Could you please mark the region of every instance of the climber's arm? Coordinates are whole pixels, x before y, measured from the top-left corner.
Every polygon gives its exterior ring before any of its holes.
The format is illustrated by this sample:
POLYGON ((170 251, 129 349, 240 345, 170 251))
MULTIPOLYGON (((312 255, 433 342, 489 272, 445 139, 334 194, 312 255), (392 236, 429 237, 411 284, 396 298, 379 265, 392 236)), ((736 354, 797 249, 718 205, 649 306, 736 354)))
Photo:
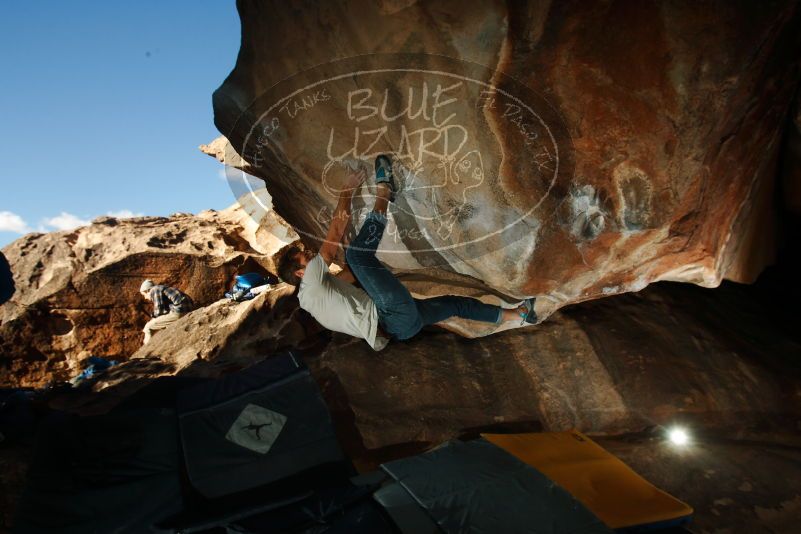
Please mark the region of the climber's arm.
POLYGON ((340 194, 337 206, 333 214, 326 238, 319 251, 327 265, 331 263, 335 257, 345 233, 351 214, 351 201, 354 193, 362 183, 366 177, 366 172, 363 168, 359 170, 350 172, 344 187, 340 194))
POLYGON ((153 313, 152 317, 158 317, 167 313, 164 311, 167 306, 164 301, 164 295, 160 287, 156 287, 151 290, 150 294, 153 305, 153 313))

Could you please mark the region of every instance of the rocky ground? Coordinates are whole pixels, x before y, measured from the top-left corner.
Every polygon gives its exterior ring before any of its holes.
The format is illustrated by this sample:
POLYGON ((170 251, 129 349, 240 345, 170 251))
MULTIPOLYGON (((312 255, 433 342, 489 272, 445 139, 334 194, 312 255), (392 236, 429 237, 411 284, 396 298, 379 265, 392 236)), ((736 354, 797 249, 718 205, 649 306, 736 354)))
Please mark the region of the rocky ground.
POLYGON ((95 356, 124 361, 135 353, 142 344, 142 328, 152 312, 152 306, 138 294, 139 285, 146 278, 182 289, 201 307, 222 299, 224 291, 232 285, 234 274, 252 271, 267 273, 275 271, 271 255, 298 238, 286 223, 254 202, 259 197, 248 197, 228 210, 203 212, 197 215, 177 214, 170 217, 99 218, 89 226, 70 231, 27 235, 2 249, 12 268, 16 290, 11 300, 0 307, 0 386, 43 386, 51 381, 65 380, 80 373, 85 358, 95 356))
MULTIPOLYGON (((331 411, 341 443, 360 471, 372 469, 382 462, 425 450, 447 439, 475 437, 482 432, 514 432, 576 428, 590 434, 652 482, 691 504, 696 510, 693 532, 792 532, 801 497, 801 338, 796 329, 798 312, 779 313, 771 272, 755 287, 727 283, 713 290, 672 283, 657 284, 639 292, 563 308, 541 325, 472 340, 434 327, 409 342, 394 343, 378 354, 356 339, 325 333, 296 306, 296 299, 285 286, 246 304, 217 303, 186 317, 157 343, 99 379, 92 390, 56 395, 51 406, 87 414, 101 414, 159 375, 214 376, 245 366, 285 346, 298 347, 320 386, 331 411), (693 436, 692 445, 680 450, 666 443, 663 429, 677 423, 687 427, 693 436)), ((3 451, 4 462, 15 467, 6 472, 6 493, 12 500, 24 471, 25 451, 3 451)))
POLYGON ((508 432, 579 428, 597 436, 600 442, 651 481, 691 504, 696 510, 693 532, 794 532, 799 511, 801 472, 801 340, 795 330, 799 315, 783 316, 772 308, 777 303, 747 287, 729 283, 712 291, 675 284, 657 284, 639 293, 585 303, 564 309, 537 329, 508 332, 489 339, 459 340, 447 333, 434 333, 376 356, 351 345, 346 352, 333 346, 311 362, 332 407, 343 439, 364 470, 389 459, 417 452, 448 438, 477 436, 482 431, 508 432), (681 450, 666 444, 664 428, 674 424, 685 425, 695 437, 691 446, 681 450))
MULTIPOLYGON (((242 265, 274 266, 274 255, 293 235, 269 241, 243 205, 224 212, 172 218, 98 222, 74 233, 29 236, 6 248, 17 283, 17 295, 3 311, 12 318, 0 325, 4 348, 6 386, 33 386, 64 379, 81 366, 86 345, 63 343, 63 338, 92 340, 98 331, 103 342, 121 352, 128 335, 138 335, 139 324, 112 325, 102 310, 64 306, 64 294, 82 303, 79 287, 125 310, 141 276, 139 257, 147 257, 148 273, 173 273, 194 296, 209 294, 206 305, 189 314, 142 349, 134 342, 130 353, 109 352, 123 362, 84 388, 53 393, 48 406, 87 415, 104 413, 160 375, 219 376, 290 347, 302 354, 317 380, 332 413, 340 441, 359 470, 371 470, 382 462, 422 451, 447 439, 474 437, 485 431, 512 432, 576 428, 592 435, 648 479, 696 507, 695 532, 792 532, 801 500, 801 372, 798 297, 791 267, 769 269, 753 287, 729 282, 714 290, 664 281, 638 292, 585 302, 554 311, 543 324, 492 334, 469 322, 429 328, 419 336, 376 353, 359 340, 324 331, 298 305, 292 286, 281 285, 249 302, 235 303, 215 298, 242 265), (666 444, 663 429, 677 423, 686 426, 693 434, 692 445, 681 451, 666 444), (212 256, 186 253, 204 235, 214 235, 221 245, 212 256), (71 333, 42 329, 61 314, 73 319, 71 333), (168 243, 164 237, 187 222, 196 222, 184 240, 168 243), (123 253, 97 245, 95 254, 85 244, 114 238, 124 243, 123 253), (31 308, 50 322, 26 323, 31 308), (242 234, 267 245, 245 247, 242 234), (49 357, 28 361, 29 347, 49 357), (38 334, 28 339, 18 325, 27 325, 38 334), (147 254, 156 239, 161 243, 160 253, 147 254), (7 332, 13 332, 22 341, 10 346, 7 332), (195 270, 182 268, 188 261, 196 262, 195 270), (64 261, 52 261, 61 250, 64 261), (485 336, 469 339, 459 333, 485 336)), ((3 521, 6 526, 24 480, 30 449, 5 447, 0 455, 3 521)), ((435 280, 427 272, 399 273, 416 294, 445 290, 498 299, 475 281, 454 273, 435 280)), ((286 228, 268 218, 268 228, 286 228)))

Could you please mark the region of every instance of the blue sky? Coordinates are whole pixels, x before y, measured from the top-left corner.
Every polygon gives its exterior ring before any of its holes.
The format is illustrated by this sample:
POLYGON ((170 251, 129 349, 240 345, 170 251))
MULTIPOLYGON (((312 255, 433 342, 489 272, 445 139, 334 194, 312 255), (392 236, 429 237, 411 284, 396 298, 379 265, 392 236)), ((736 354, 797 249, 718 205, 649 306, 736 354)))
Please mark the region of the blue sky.
POLYGON ((5 246, 26 231, 61 230, 106 213, 159 215, 223 208, 235 202, 219 163, 196 148, 219 135, 213 124, 211 95, 233 68, 239 47, 240 28, 234 0, 137 1, 131 2, 4 0, 0 4, 0 143, 2 158, 0 165, 0 246, 5 246))

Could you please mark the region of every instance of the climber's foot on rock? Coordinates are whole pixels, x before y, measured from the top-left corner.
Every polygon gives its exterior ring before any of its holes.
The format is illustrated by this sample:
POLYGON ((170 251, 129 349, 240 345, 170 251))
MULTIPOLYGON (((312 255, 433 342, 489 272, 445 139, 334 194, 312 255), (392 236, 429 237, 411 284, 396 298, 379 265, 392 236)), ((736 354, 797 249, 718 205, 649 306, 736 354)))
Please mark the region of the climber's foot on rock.
POLYGON ((531 297, 533 298, 526 299, 523 306, 526 311, 520 314, 523 319, 523 323, 533 324, 537 324, 538 318, 534 308, 536 300, 536 297, 531 297))
POLYGON ((391 159, 386 155, 382 154, 377 156, 375 162, 375 175, 376 185, 383 183, 389 187, 390 191, 389 201, 394 203, 397 187, 394 178, 391 159))

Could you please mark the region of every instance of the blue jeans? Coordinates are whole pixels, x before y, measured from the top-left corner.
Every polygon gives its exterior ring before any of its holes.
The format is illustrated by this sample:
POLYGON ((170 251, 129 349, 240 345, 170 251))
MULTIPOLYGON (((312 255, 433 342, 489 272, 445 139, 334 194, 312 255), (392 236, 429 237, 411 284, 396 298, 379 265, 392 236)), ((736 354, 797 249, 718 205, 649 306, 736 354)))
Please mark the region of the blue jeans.
POLYGON ((502 311, 500 307, 487 304, 473 298, 449 295, 425 299, 414 299, 406 288, 376 257, 376 250, 381 240, 386 224, 386 216, 372 211, 367 217, 359 233, 346 250, 346 258, 352 272, 376 305, 380 323, 386 332, 396 338, 402 340, 410 338, 417 334, 423 326, 433 324, 454 316, 474 320, 497 324, 501 322, 502 311))

